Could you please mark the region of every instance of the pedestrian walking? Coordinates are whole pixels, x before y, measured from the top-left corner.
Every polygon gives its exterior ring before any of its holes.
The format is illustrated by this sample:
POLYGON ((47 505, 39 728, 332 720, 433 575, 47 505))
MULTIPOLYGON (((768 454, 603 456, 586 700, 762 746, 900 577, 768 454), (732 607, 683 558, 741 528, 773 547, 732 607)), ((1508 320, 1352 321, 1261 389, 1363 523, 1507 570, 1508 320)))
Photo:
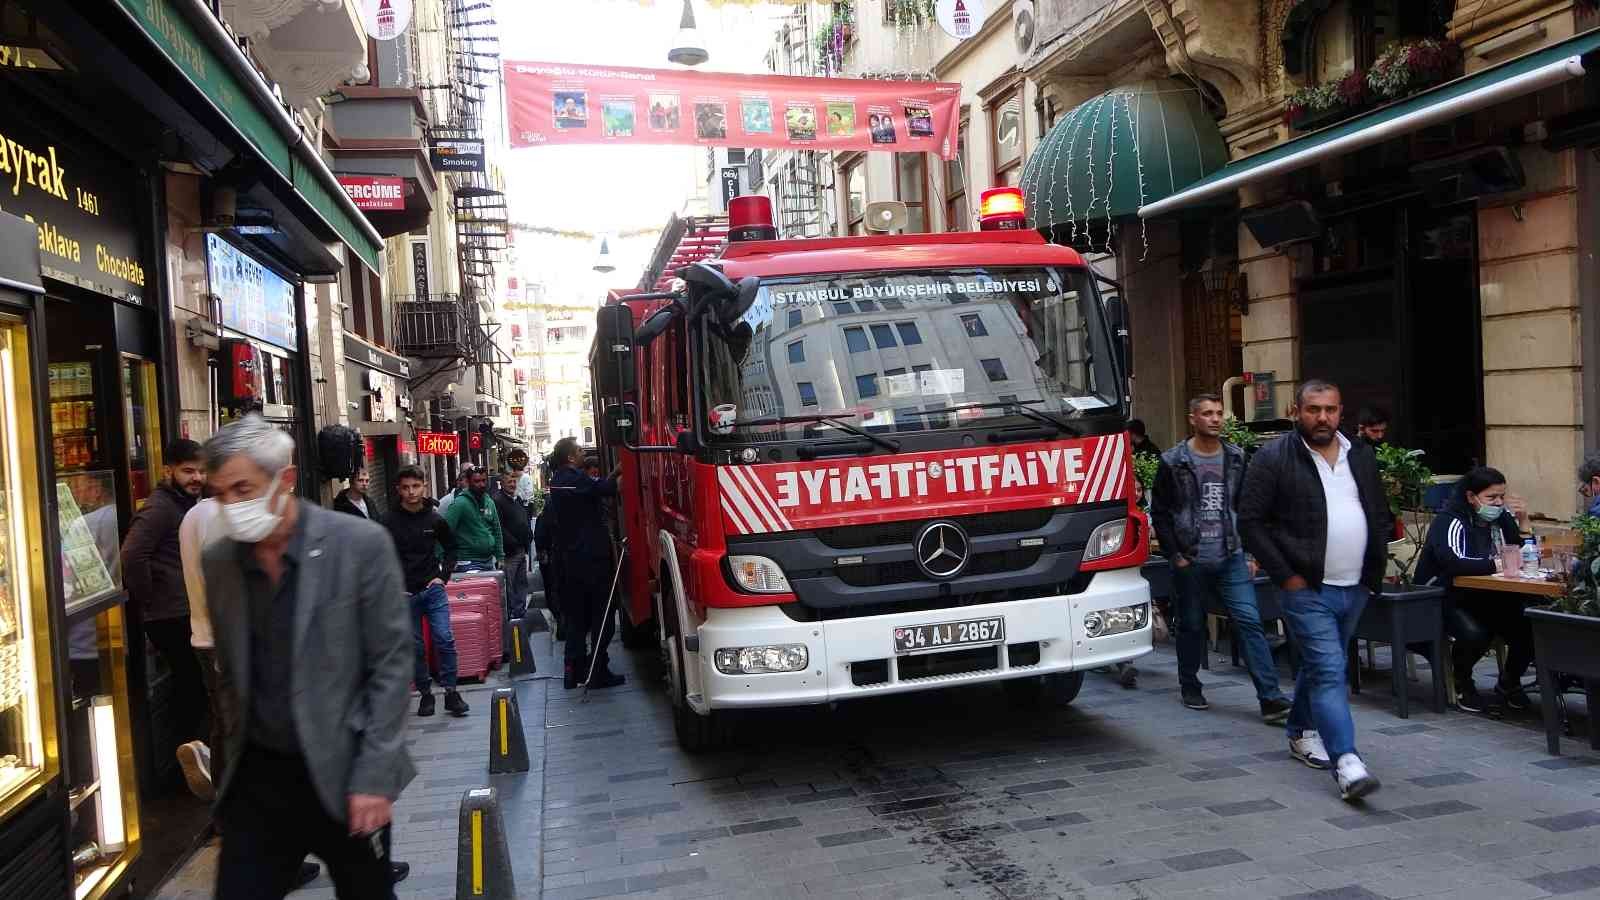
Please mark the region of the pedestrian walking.
POLYGON ((337 495, 333 503, 333 510, 369 519, 374 518, 368 505, 367 494, 370 488, 370 476, 364 468, 359 468, 352 474, 348 487, 337 495))
POLYGON ((217 814, 224 833, 215 894, 228 900, 277 900, 289 892, 306 853, 314 853, 327 864, 340 900, 393 900, 393 875, 388 855, 392 803, 416 773, 403 744, 411 643, 402 598, 404 583, 393 543, 382 527, 297 500, 293 439, 258 416, 250 415, 221 429, 206 445, 207 469, 220 502, 219 520, 226 534, 203 551, 203 569, 222 679, 237 711, 226 740, 228 763, 217 790, 217 814))
POLYGON ((625 682, 624 677, 609 670, 608 647, 613 629, 611 618, 605 614, 614 575, 610 536, 601 511, 604 498, 617 496, 617 472, 602 480, 585 474, 583 452, 574 438, 564 438, 557 443, 551 458, 558 468, 552 478, 545 514, 551 517, 548 527, 550 552, 556 562, 560 598, 563 606, 562 629, 565 640, 564 687, 569 690, 584 684, 589 672, 588 687, 592 689, 615 687, 625 682))
POLYGON ((180 523, 199 498, 205 482, 200 444, 181 438, 167 447, 165 477, 134 515, 121 549, 124 578, 131 599, 142 612, 144 633, 171 672, 173 688, 172 705, 174 729, 181 743, 205 737, 208 708, 202 671, 192 648, 190 610, 183 573, 179 540, 180 523))
POLYGON ((507 469, 501 476, 493 497, 500 518, 503 546, 505 554, 503 568, 505 573, 510 618, 520 620, 526 613, 528 594, 528 554, 533 542, 532 525, 528 508, 517 496, 518 474, 507 469))
POLYGON ((1136 418, 1128 420, 1127 429, 1132 440, 1131 453, 1136 456, 1141 455, 1154 455, 1159 456, 1161 452, 1158 445, 1148 437, 1146 424, 1141 419, 1136 418))
POLYGON ((448 506, 441 505, 441 512, 457 542, 457 559, 453 573, 493 570, 505 556, 499 511, 493 499, 488 495, 488 476, 482 467, 469 465, 462 470, 467 490, 450 502, 448 506))
POLYGON ((1255 687, 1261 717, 1269 724, 1282 724, 1292 708, 1279 686, 1278 673, 1262 627, 1250 570, 1237 530, 1238 495, 1244 480, 1245 458, 1242 449, 1221 439, 1224 405, 1216 394, 1201 394, 1188 402, 1191 436, 1162 454, 1152 493, 1151 520, 1163 553, 1171 563, 1176 604, 1178 668, 1182 705, 1198 711, 1209 708, 1198 675, 1205 652, 1208 600, 1218 598, 1228 613, 1248 671, 1255 687))
POLYGON ((451 530, 426 494, 426 478, 420 467, 406 466, 399 471, 395 482, 401 505, 382 521, 393 541, 402 568, 413 642, 413 682, 420 694, 417 716, 432 716, 436 710, 421 624, 427 621, 438 663, 439 682, 445 691, 445 708, 452 716, 465 716, 470 709, 457 692, 457 656, 445 587, 448 575, 455 567, 457 543, 451 530))
MULTIPOLYGON (((229 699, 231 695, 222 685, 206 597, 202 558, 205 547, 223 535, 223 527, 217 522, 221 506, 213 497, 200 500, 184 517, 179 530, 180 553, 190 608, 191 643, 201 670, 209 703, 211 723, 208 741, 193 740, 179 747, 179 758, 188 788, 199 798, 210 801, 215 799, 215 785, 220 782, 226 763, 226 738, 234 712, 229 699)), ((295 888, 309 884, 321 874, 321 866, 309 860, 303 860, 294 880, 295 888)), ((410 871, 406 863, 395 863, 395 882, 403 880, 410 871)))
POLYGON ((1370 773, 1357 751, 1355 727, 1348 700, 1346 652, 1371 592, 1379 589, 1386 566, 1386 543, 1392 520, 1372 449, 1361 442, 1353 443, 1338 431, 1342 410, 1340 389, 1330 382, 1313 379, 1299 384, 1293 411, 1296 430, 1262 447, 1250 462, 1239 503, 1238 526, 1246 550, 1253 554, 1282 593, 1282 608, 1301 657, 1293 703, 1286 725, 1292 756, 1315 768, 1332 768, 1343 799, 1356 800, 1378 789, 1380 781, 1370 773))
POLYGON ((1359 410, 1357 434, 1360 440, 1375 450, 1387 442, 1390 425, 1390 414, 1382 407, 1366 407, 1359 410))

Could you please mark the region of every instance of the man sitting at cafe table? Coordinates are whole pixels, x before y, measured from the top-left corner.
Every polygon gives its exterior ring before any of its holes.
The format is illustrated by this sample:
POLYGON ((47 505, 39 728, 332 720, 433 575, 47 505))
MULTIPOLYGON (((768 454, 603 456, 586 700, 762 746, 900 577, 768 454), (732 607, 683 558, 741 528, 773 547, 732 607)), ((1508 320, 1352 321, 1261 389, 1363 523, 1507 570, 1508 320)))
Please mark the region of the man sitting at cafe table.
POLYGON ((1491 467, 1477 467, 1466 473, 1458 483, 1454 497, 1433 521, 1417 562, 1416 583, 1447 587, 1451 603, 1447 605, 1445 632, 1454 639, 1452 654, 1459 709, 1469 712, 1482 712, 1493 705, 1477 692, 1472 670, 1497 637, 1505 641, 1509 652, 1496 688, 1495 700, 1513 709, 1526 709, 1530 704, 1520 682, 1533 657, 1532 628, 1523 613, 1522 595, 1454 587, 1456 576, 1493 575, 1504 548, 1518 546, 1522 538, 1518 520, 1527 516, 1521 499, 1507 493, 1506 477, 1491 467))

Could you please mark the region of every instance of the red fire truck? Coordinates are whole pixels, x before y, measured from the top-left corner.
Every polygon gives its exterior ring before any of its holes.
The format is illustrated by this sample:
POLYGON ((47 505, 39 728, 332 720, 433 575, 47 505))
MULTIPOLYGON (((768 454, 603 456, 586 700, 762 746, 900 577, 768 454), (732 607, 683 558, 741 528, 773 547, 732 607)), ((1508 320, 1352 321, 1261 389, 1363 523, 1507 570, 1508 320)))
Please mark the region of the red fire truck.
POLYGON ((1148 557, 1149 524, 1135 503, 1127 421, 1126 353, 1091 270, 1079 254, 1024 228, 1020 192, 999 188, 984 195, 980 231, 779 241, 765 196, 736 198, 716 243, 659 290, 618 297, 600 310, 591 361, 605 450, 623 469, 618 529, 627 544, 620 581, 624 642, 663 649, 679 742, 692 751, 725 739, 730 710, 812 704, 998 680, 1017 702, 1063 704, 1075 698, 1086 670, 1136 658, 1151 651, 1150 591, 1138 568, 1148 557))

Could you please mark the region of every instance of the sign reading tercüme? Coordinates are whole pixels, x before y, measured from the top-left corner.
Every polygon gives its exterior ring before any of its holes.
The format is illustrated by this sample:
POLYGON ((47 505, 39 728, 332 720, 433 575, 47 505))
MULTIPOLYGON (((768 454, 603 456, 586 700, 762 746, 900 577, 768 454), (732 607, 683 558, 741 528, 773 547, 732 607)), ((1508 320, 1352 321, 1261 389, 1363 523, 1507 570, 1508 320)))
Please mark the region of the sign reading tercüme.
POLYGON ((563 144, 667 144, 935 153, 948 160, 954 157, 960 85, 948 83, 751 75, 510 61, 504 67, 511 147, 516 148, 563 144))
POLYGON ((346 176, 340 175, 338 180, 342 188, 360 211, 401 211, 405 210, 404 179, 395 177, 346 176))

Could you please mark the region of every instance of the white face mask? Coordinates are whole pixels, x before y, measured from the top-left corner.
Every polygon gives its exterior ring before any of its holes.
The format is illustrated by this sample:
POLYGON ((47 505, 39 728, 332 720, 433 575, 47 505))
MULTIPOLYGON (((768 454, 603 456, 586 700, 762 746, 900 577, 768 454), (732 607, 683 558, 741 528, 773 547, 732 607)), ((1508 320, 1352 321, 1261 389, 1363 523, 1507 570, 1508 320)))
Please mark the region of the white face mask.
POLYGON ((279 485, 280 473, 274 476, 264 495, 255 499, 230 503, 221 505, 222 518, 229 536, 236 541, 244 543, 256 543, 270 535, 282 520, 281 508, 276 512, 270 508, 279 485))

